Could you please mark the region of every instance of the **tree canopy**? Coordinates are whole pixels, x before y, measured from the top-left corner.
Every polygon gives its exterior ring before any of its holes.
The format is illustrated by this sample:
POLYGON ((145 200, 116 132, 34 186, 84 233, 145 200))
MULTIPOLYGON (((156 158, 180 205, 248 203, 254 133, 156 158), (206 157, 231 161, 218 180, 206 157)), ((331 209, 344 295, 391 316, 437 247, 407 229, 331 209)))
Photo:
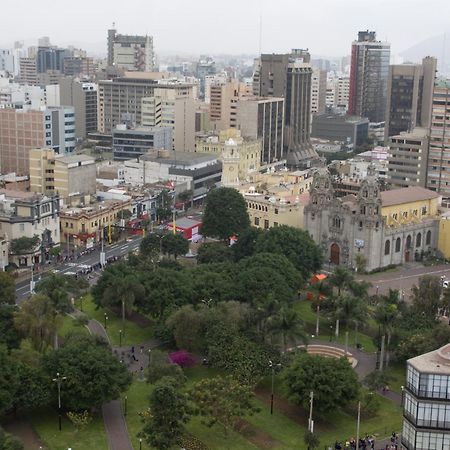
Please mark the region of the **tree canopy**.
POLYGON ((202 234, 206 236, 210 236, 225 240, 232 236, 240 233, 250 227, 250 223, 245 201, 242 195, 236 189, 225 187, 211 189, 206 198, 206 205, 203 217, 203 222, 201 230, 202 234))
POLYGON ((8 273, 0 270, 0 304, 7 304, 14 305, 16 298, 15 287, 15 283, 13 277, 8 273))
POLYGON ((303 230, 283 225, 278 227, 271 228, 260 235, 257 240, 256 245, 256 253, 270 253, 283 255, 289 259, 294 266, 300 273, 305 280, 313 273, 319 270, 322 263, 322 256, 320 248, 314 242, 307 232, 303 230))
POLYGON ((359 390, 359 383, 355 372, 349 363, 345 358, 337 359, 321 357, 302 352, 294 355, 291 363, 286 368, 283 373, 283 379, 291 401, 296 404, 308 407, 309 405, 310 391, 314 392, 314 408, 318 413, 323 414, 344 406, 353 400, 357 398, 359 390))

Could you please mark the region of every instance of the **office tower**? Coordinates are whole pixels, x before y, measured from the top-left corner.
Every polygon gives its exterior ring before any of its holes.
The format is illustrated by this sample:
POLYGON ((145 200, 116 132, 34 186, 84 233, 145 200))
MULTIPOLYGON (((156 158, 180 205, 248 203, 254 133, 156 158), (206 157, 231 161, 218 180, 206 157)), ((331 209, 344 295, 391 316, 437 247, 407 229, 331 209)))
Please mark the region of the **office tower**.
POLYGON ((428 128, 430 124, 432 101, 432 96, 435 78, 437 60, 432 57, 427 57, 422 60, 422 64, 411 64, 391 65, 389 72, 385 126, 385 140, 387 143, 389 136, 399 135, 401 132, 410 131, 416 126, 428 128))
POLYGON ((20 80, 21 84, 32 85, 38 85, 37 72, 37 65, 35 57, 20 57, 19 62, 19 68, 20 80))
POLYGON ((59 107, 57 108, 48 108, 44 110, 17 109, 0 109, 0 169, 2 173, 15 172, 20 175, 25 175, 29 173, 29 151, 34 148, 46 147, 53 148, 58 154, 67 154, 73 152, 75 145, 74 111, 72 107, 59 107))
POLYGON ((6 72, 9 76, 13 77, 15 70, 15 64, 13 51, 8 49, 0 49, 0 72, 6 72))
POLYGON ((450 81, 436 81, 433 94, 428 158, 427 187, 432 190, 439 192, 445 197, 450 197, 450 81))
POLYGON ((375 31, 360 31, 358 34, 358 40, 353 42, 351 56, 350 88, 349 93, 349 114, 368 118, 370 122, 383 122, 385 119, 388 75, 389 71, 390 47, 389 43, 377 41, 375 31))
POLYGON ((63 71, 64 75, 69 76, 78 76, 93 77, 95 72, 93 58, 89 57, 79 56, 65 56, 63 63, 63 71))
POLYGON ((137 127, 133 129, 127 129, 125 125, 119 125, 112 131, 113 143, 113 148, 114 160, 121 161, 125 161, 130 159, 137 158, 147 153, 153 149, 163 149, 170 150, 172 143, 172 129, 169 127, 137 127))
POLYGON ((242 97, 237 104, 237 127, 241 132, 243 138, 255 140, 258 139, 262 141, 261 160, 261 164, 267 164, 282 160, 283 156, 284 108, 284 98, 270 97, 242 97))
POLYGON ((321 114, 325 112, 326 104, 327 75, 327 72, 316 67, 313 67, 313 71, 311 81, 311 114, 321 114))
POLYGON ((428 149, 428 129, 416 127, 410 132, 403 132, 398 135, 391 136, 388 141, 389 150, 388 167, 388 180, 391 185, 397 187, 402 187, 417 186, 426 187, 427 173, 428 149))
POLYGON ((349 93, 350 79, 347 77, 339 77, 337 80, 336 96, 335 101, 335 105, 337 108, 341 108, 347 111, 349 102, 349 93))
POLYGON ((98 100, 97 95, 98 91, 97 84, 88 82, 83 82, 70 77, 65 77, 60 80, 59 86, 60 104, 73 106, 75 113, 75 133, 77 139, 85 139, 89 133, 97 131, 97 108, 98 100))
POLYGON ((258 96, 269 97, 283 97, 285 101, 285 123, 283 136, 284 140, 284 150, 289 166, 309 166, 319 158, 310 145, 311 88, 312 69, 310 65, 310 55, 307 50, 295 49, 289 54, 262 54, 260 64, 257 68, 258 72, 254 78, 255 83, 259 88, 258 96))
POLYGON ((152 97, 146 97, 142 98, 142 104, 141 125, 151 127, 171 127, 173 142, 171 146, 166 148, 182 152, 195 150, 195 103, 192 94, 192 85, 185 85, 180 88, 179 86, 160 88, 155 88, 152 97))
POLYGON ((64 67, 64 58, 70 55, 70 51, 66 49, 54 47, 47 47, 39 46, 37 52, 37 73, 44 73, 48 71, 57 71, 62 72, 64 67))
POLYGON ((195 70, 195 75, 199 80, 199 98, 203 100, 205 99, 205 94, 206 90, 205 87, 205 77, 213 75, 216 73, 216 69, 214 60, 210 57, 201 56, 199 61, 196 63, 195 70))
POLYGON ((132 71, 140 71, 151 72, 155 70, 155 57, 153 47, 153 36, 148 36, 128 35, 118 34, 114 26, 108 30, 107 48, 108 62, 108 66, 114 66, 132 71))
POLYGON ((172 89, 179 91, 192 90, 192 85, 186 83, 172 82, 163 79, 164 73, 143 73, 133 72, 111 80, 101 80, 98 84, 98 128, 101 133, 110 133, 119 124, 125 123, 141 125, 142 111, 142 99, 154 96, 155 88, 164 89, 172 89))

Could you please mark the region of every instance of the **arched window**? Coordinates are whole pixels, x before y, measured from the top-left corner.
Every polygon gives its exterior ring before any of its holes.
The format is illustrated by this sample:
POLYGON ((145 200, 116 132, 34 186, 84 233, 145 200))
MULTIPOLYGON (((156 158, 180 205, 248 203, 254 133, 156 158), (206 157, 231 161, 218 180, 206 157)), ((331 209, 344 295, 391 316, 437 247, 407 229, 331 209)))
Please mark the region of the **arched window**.
POLYGON ((416 247, 420 247, 422 243, 422 238, 421 233, 418 233, 416 237, 416 247))
POLYGON ((410 235, 408 235, 406 241, 406 247, 408 250, 411 246, 411 240, 412 240, 410 235))
POLYGON ((385 255, 389 255, 390 253, 390 240, 387 240, 385 243, 385 249, 384 253, 385 255))
POLYGON ((401 248, 401 239, 399 236, 396 240, 395 247, 395 252, 400 252, 401 248))
POLYGON ((429 229, 426 234, 426 245, 430 245, 431 243, 431 232, 429 229))
POLYGON ((341 221, 339 217, 337 215, 335 218, 334 216, 333 222, 333 226, 336 228, 340 228, 341 224, 341 221))

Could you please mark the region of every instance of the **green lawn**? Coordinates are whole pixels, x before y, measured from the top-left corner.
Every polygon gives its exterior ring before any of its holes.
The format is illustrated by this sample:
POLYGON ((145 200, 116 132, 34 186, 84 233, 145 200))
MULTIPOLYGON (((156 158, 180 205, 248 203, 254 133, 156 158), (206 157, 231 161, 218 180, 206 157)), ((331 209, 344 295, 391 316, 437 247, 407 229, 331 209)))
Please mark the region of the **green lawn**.
POLYGON ((384 371, 393 379, 389 383, 389 388, 393 391, 399 393, 403 392, 401 387, 405 385, 406 381, 406 369, 405 364, 397 363, 393 364, 391 363, 389 367, 384 371))
MULTIPOLYGON (((120 341, 120 334, 119 332, 122 328, 122 319, 109 309, 99 308, 97 311, 90 295, 88 295, 83 297, 82 304, 84 313, 88 315, 89 318, 97 320, 104 326, 105 322, 105 312, 108 318, 106 322, 106 329, 109 337, 113 345, 119 345, 120 341)), ((152 339, 153 335, 153 327, 142 327, 131 321, 125 320, 124 332, 122 334, 122 345, 135 345, 152 339)), ((78 309, 81 309, 81 300, 76 300, 75 304, 78 309)))
POLYGON ((70 421, 65 417, 63 417, 62 426, 62 430, 58 431, 58 419, 56 410, 47 409, 34 414, 31 420, 36 431, 44 443, 46 450, 64 450, 70 447, 73 450, 108 450, 108 444, 101 414, 95 416, 91 423, 84 429, 80 431, 76 431, 70 421))
MULTIPOLYGON (((299 315, 305 322, 309 333, 314 334, 316 326, 316 313, 312 310, 310 301, 306 300, 295 302, 294 308, 299 314, 299 315)), ((319 320, 319 335, 313 338, 323 341, 330 341, 330 322, 323 315, 319 320)), ((362 346, 364 351, 371 353, 378 350, 371 337, 364 333, 358 332, 358 341, 362 346)), ((356 342, 355 329, 349 329, 349 346, 355 346, 356 342)), ((345 329, 341 327, 337 342, 341 344, 345 344, 345 329)), ((332 339, 335 343, 336 338, 334 333, 335 329, 333 323, 333 332, 332 339)))
POLYGON ((63 337, 64 337, 71 332, 75 332, 74 331, 87 334, 89 333, 88 329, 83 325, 80 324, 77 320, 72 317, 68 315, 67 315, 63 317, 63 318, 61 327, 59 331, 59 335, 63 337))

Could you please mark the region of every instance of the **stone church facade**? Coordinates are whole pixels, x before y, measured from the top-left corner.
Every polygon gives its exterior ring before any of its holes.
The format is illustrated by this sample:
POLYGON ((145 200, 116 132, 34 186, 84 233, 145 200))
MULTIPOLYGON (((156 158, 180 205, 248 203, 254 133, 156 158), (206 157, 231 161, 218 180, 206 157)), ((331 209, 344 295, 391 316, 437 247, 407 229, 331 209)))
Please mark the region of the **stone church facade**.
POLYGON ((365 262, 365 269, 368 271, 394 264, 400 264, 418 259, 425 253, 436 249, 439 223, 437 212, 440 196, 434 192, 418 187, 381 192, 374 172, 369 170, 369 175, 362 181, 359 193, 341 198, 336 197, 333 189, 329 172, 325 169, 318 169, 314 176, 310 193, 310 202, 305 208, 305 228, 322 250, 325 264, 341 265, 351 268, 356 267, 357 255, 361 255, 365 262))

